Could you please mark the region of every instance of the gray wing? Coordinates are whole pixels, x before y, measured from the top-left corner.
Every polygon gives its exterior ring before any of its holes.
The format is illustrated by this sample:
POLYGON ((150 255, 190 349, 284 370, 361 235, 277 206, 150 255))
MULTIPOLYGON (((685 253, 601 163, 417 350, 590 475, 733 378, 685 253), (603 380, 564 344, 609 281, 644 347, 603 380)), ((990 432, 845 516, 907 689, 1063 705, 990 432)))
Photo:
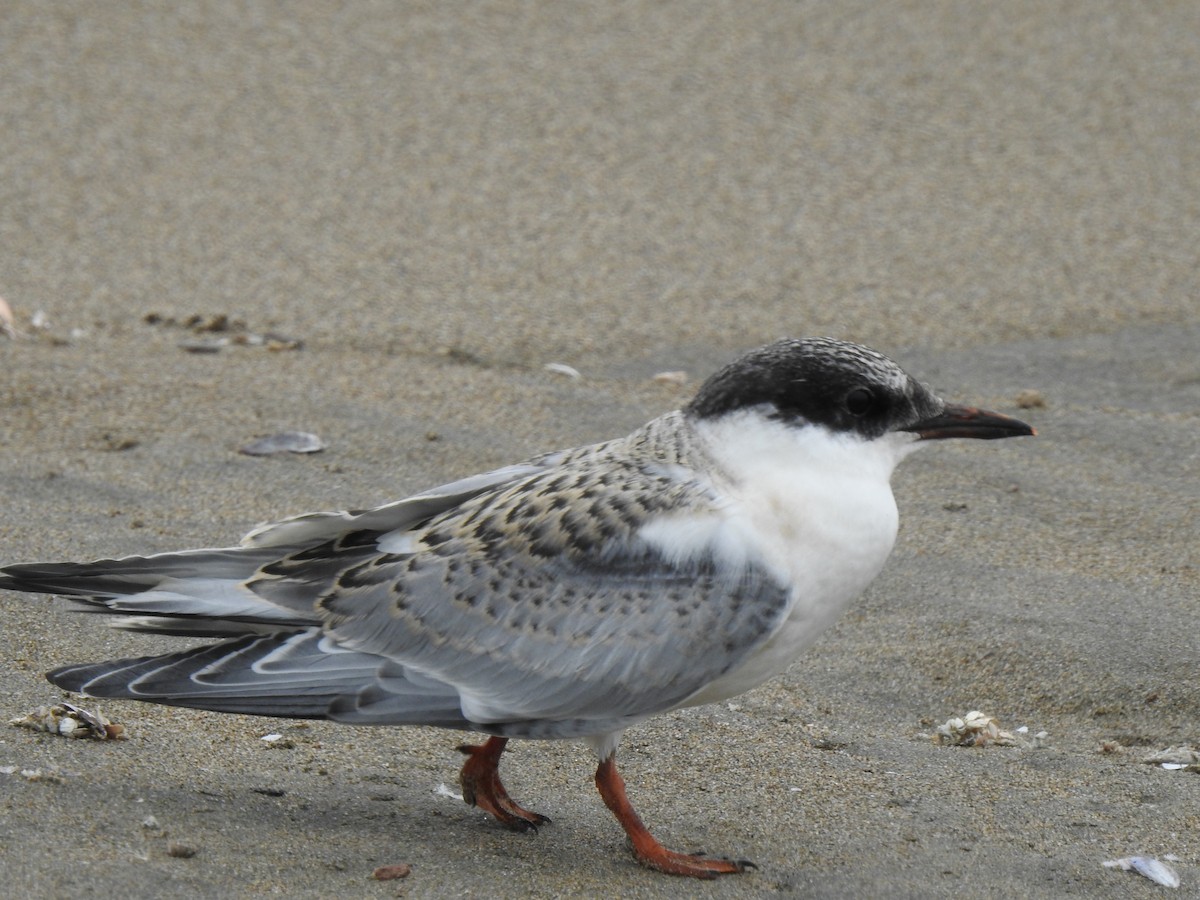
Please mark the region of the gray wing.
POLYGON ((0 568, 0 588, 67 594, 137 630, 227 638, 219 643, 161 656, 64 667, 48 676, 59 686, 105 697, 121 697, 231 712, 332 718, 360 724, 426 724, 528 736, 564 737, 608 732, 672 707, 733 668, 775 631, 787 610, 788 592, 754 564, 724 565, 708 551, 669 560, 639 535, 643 525, 660 517, 720 517, 719 501, 681 465, 637 465, 600 445, 473 477, 372 511, 310 515, 257 529, 238 547, 80 564, 38 564, 0 568))
MULTIPOLYGON (((414 538, 413 552, 380 555, 347 568, 320 604, 329 637, 348 650, 378 654, 417 674, 455 687, 466 719, 495 733, 531 736, 560 736, 601 733, 673 707, 738 664, 779 626, 788 606, 788 592, 754 564, 726 565, 708 551, 670 561, 640 535, 641 526, 658 517, 720 517, 721 511, 710 490, 680 467, 641 466, 611 459, 583 459, 480 496, 427 523, 414 538)), ((341 720, 385 722, 405 715, 406 683, 379 679, 356 696, 336 701, 329 714, 341 720)))

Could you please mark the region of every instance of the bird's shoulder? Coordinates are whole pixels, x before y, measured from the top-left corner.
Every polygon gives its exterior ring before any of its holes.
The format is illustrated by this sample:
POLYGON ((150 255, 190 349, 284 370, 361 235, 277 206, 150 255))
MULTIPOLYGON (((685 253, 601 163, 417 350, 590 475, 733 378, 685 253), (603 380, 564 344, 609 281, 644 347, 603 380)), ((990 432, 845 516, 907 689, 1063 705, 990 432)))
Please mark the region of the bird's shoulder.
POLYGON ((645 537, 661 523, 715 522, 727 515, 729 498, 719 470, 686 416, 677 412, 658 417, 626 437, 559 452, 528 461, 535 469, 521 478, 493 487, 434 517, 420 529, 420 544, 444 555, 465 552, 486 557, 516 557, 531 564, 583 568, 600 566, 610 575, 623 567, 645 565, 656 549, 645 537))

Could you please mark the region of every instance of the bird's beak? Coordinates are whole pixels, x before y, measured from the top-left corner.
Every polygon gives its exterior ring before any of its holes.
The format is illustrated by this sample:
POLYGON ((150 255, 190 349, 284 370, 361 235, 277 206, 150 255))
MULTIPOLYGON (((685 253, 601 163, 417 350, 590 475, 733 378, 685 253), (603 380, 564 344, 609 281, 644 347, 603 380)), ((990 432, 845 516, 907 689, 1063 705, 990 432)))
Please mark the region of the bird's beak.
POLYGON ((1034 436, 1036 432, 1034 428, 1017 419, 987 410, 947 403, 941 414, 924 419, 902 430, 917 433, 919 440, 932 440, 950 438, 995 439, 1021 436, 1034 436))

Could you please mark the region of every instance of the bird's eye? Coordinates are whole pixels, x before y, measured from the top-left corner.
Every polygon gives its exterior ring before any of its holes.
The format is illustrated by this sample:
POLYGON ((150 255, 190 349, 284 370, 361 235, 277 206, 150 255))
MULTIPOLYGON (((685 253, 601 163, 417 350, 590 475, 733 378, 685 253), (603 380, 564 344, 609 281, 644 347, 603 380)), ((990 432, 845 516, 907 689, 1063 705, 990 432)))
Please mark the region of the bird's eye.
POLYGON ((872 408, 875 402, 874 394, 868 388, 858 387, 847 393, 844 401, 846 410, 853 416, 860 417, 867 414, 872 408))

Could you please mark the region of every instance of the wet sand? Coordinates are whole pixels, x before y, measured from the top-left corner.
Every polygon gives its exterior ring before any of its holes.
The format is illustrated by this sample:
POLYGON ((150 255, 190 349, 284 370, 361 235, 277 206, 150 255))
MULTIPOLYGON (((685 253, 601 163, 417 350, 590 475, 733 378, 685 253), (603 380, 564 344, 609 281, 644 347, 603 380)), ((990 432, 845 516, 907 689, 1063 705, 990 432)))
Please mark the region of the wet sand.
MULTIPOLYGON (((388 4, 56 6, 11 2, 0 25, 0 287, 24 336, 0 345, 0 561, 75 559, 230 543, 258 522, 315 509, 363 507, 544 450, 618 435, 683 402, 703 376, 741 351, 784 334, 830 334, 875 345, 946 396, 1020 415, 1039 427, 1037 440, 937 445, 903 464, 895 479, 902 533, 888 568, 850 613, 782 678, 731 703, 660 718, 627 734, 619 757, 635 804, 665 844, 754 859, 757 871, 705 885, 639 869, 591 785, 593 761, 581 745, 516 743, 504 769, 514 796, 555 821, 535 835, 509 834, 437 789, 456 782, 459 734, 420 729, 366 730, 112 703, 91 704, 129 728, 125 742, 72 741, 7 727, 0 737, 0 867, 12 896, 462 896, 1151 897, 1163 889, 1100 864, 1120 856, 1176 854, 1185 892, 1200 891, 1199 781, 1140 762, 1151 751, 1200 741, 1196 626, 1200 378, 1199 12, 1193 4, 709 4, 388 4), (937 747, 928 734, 971 708, 1049 736, 1035 749, 937 747), (316 432, 330 445, 320 455, 254 459, 235 451, 254 437, 291 427, 316 432), (195 329, 223 315, 303 347, 230 345, 215 353, 188 353, 179 344, 239 334, 195 329), (372 881, 375 866, 411 864, 403 882, 372 881), (651 379, 669 369, 690 373, 683 388, 651 379), (1020 391, 1039 390, 1044 407, 1017 409, 1020 391), (28 781, 20 769, 61 774, 61 781, 28 781), (574 366, 579 380, 545 370, 547 362, 574 366)), ((7 719, 62 697, 40 674, 58 664, 163 650, 172 642, 115 632, 48 599, 0 593, 0 680, 7 719)))

